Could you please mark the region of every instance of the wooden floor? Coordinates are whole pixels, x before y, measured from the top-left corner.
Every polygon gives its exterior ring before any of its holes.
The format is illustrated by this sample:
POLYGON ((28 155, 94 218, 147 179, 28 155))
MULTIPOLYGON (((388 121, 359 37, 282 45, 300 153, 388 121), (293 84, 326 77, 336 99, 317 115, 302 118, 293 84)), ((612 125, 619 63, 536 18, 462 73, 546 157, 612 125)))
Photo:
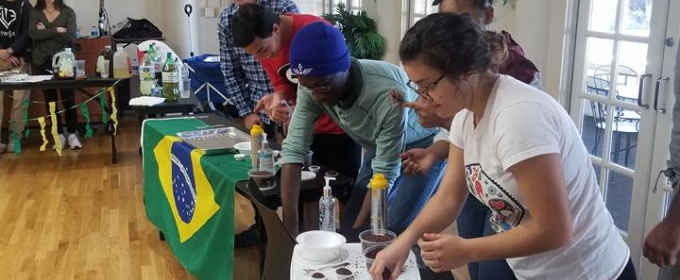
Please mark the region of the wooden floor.
MULTIPOLYGON (((42 279, 157 279, 161 280, 194 279, 176 260, 165 243, 158 240, 158 233, 146 218, 142 198, 142 157, 138 154, 139 140, 139 126, 133 116, 126 116, 121 125, 117 139, 119 150, 119 161, 116 165, 110 162, 110 138, 99 129, 91 139, 81 140, 85 149, 76 151, 66 150, 60 158, 54 151, 39 152, 39 132, 33 129, 21 156, 5 153, 0 155, 0 280, 42 279)), ((257 247, 235 250, 235 279, 257 279, 257 247)))

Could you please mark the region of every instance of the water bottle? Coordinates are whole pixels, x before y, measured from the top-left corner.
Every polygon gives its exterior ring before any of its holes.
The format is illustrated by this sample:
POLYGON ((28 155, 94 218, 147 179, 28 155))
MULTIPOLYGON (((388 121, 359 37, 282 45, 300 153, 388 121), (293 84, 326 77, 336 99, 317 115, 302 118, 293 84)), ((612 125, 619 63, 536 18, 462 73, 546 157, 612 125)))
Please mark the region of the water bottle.
POLYGON ((138 58, 133 58, 132 61, 132 74, 134 75, 138 75, 139 73, 139 63, 137 59, 138 58))
POLYGON ((143 64, 139 67, 140 83, 140 91, 142 95, 155 95, 154 88, 155 90, 155 68, 148 53, 149 52, 145 52, 143 64))
POLYGON ((91 37, 95 38, 99 37, 99 32, 97 27, 96 26, 92 26, 91 33, 91 37))
POLYGON ((326 184, 323 189, 323 195, 319 201, 319 229, 322 230, 335 232, 337 228, 338 220, 336 207, 338 206, 337 199, 332 196, 332 190, 329 184, 331 180, 335 180, 335 178, 326 176, 325 178, 326 184))
POLYGON ((372 229, 376 230, 383 229, 387 229, 388 214, 387 203, 387 191, 389 183, 383 174, 375 173, 369 184, 370 190, 371 205, 370 214, 371 225, 372 229))

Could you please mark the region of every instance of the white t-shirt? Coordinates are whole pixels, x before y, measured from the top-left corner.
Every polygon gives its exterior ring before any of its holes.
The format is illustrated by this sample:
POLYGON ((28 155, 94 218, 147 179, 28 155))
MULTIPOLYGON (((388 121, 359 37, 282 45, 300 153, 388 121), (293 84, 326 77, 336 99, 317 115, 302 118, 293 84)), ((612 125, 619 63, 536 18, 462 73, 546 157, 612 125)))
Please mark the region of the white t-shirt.
POLYGON ((616 279, 623 270, 630 256, 630 251, 619 234, 601 196, 596 178, 588 152, 581 139, 578 130, 565 110, 550 96, 509 76, 500 75, 489 98, 484 114, 475 129, 473 122, 473 112, 466 109, 456 114, 451 127, 450 143, 464 150, 464 159, 466 180, 470 193, 493 211, 489 221, 496 232, 504 232, 531 218, 531 212, 527 207, 514 179, 508 169, 518 163, 536 156, 555 153, 560 155, 568 196, 569 205, 573 219, 574 234, 572 243, 562 248, 530 256, 507 259, 509 265, 519 279, 590 279, 597 280, 616 279))

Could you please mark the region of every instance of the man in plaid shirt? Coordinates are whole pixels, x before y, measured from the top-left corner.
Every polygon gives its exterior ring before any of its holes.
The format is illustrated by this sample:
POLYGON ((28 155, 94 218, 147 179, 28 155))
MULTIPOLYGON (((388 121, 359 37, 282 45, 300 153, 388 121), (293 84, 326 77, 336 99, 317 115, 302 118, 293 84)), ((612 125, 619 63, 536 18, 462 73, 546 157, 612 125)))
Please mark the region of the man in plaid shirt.
POLYGON ((264 127, 269 136, 274 136, 274 131, 275 124, 268 119, 264 114, 259 114, 253 110, 260 98, 273 92, 272 85, 260 63, 251 55, 246 54, 242 49, 235 46, 230 29, 230 20, 241 5, 247 3, 258 4, 265 7, 276 14, 291 13, 300 13, 297 6, 292 0, 236 0, 221 12, 218 28, 218 34, 220 46, 221 69, 224 76, 227 90, 227 96, 237 109, 239 116, 245 119, 245 128, 249 129, 255 124, 270 124, 264 127))

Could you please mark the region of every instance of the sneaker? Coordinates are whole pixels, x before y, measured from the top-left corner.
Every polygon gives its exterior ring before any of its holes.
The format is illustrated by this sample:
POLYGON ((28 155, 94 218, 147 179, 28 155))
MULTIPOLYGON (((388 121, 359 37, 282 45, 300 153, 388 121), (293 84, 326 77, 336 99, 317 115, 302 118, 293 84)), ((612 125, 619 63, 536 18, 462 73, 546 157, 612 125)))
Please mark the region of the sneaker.
MULTIPOLYGON (((62 146, 62 150, 67 144, 67 142, 65 136, 63 134, 59 134, 59 136, 62 146)), ((56 148, 56 142, 53 147, 53 150, 56 150, 57 146, 56 148)))
POLYGON ((6 149, 7 148, 6 144, 0 143, 0 153, 3 153, 6 149))
POLYGON ((14 153, 15 149, 15 142, 11 140, 10 140, 7 145, 7 151, 10 153, 14 153))
POLYGON ((80 143, 78 138, 76 134, 69 134, 68 138, 68 142, 69 146, 72 150, 79 149, 83 148, 82 147, 81 143, 80 143))

